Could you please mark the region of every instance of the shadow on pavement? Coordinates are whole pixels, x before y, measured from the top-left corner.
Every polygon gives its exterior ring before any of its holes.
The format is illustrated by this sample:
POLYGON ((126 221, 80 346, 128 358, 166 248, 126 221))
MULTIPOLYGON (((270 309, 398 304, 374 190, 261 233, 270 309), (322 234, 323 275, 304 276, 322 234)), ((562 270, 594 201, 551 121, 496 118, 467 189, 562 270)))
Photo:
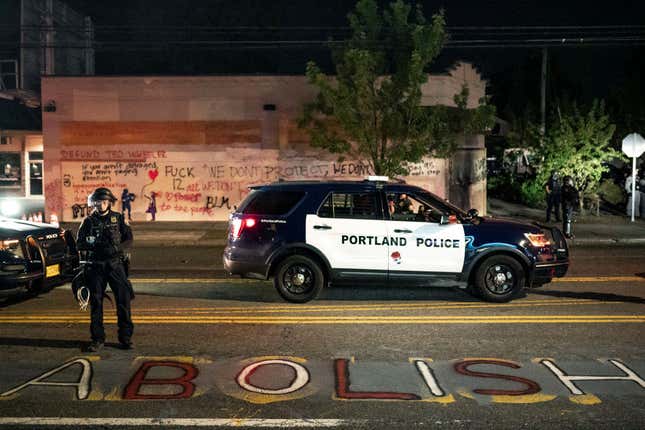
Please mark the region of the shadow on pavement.
MULTIPOLYGON (((83 352, 87 352, 87 348, 91 342, 87 341, 71 340, 49 339, 17 338, 15 337, 0 337, 0 346, 22 346, 33 347, 50 348, 73 349, 79 350, 83 352)), ((121 349, 120 344, 113 342, 108 342, 103 345, 107 348, 121 349)))
POLYGON ((75 340, 40 339, 7 337, 0 337, 0 345, 5 346, 23 346, 38 347, 55 348, 80 349, 86 342, 75 340))
POLYGON ((467 293, 456 288, 430 287, 413 287, 363 286, 357 287, 335 286, 323 290, 318 299, 329 300, 347 301, 380 300, 395 301, 399 300, 412 301, 435 301, 439 300, 456 301, 480 301, 467 293))
MULTIPOLYGON (((322 291, 318 298, 309 304, 319 301, 368 301, 372 300, 381 301, 437 301, 441 300, 458 302, 471 301, 478 302, 478 299, 457 288, 437 287, 394 287, 366 285, 364 286, 337 286, 326 288, 322 291)), ((273 285, 267 282, 249 282, 249 284, 232 284, 217 287, 171 286, 153 290, 135 286, 136 293, 149 296, 174 297, 213 300, 221 300, 262 303, 288 303, 279 296, 273 285)), ((136 307, 136 300, 132 303, 136 307)))
POLYGON ((539 295, 563 298, 569 298, 595 300, 605 302, 625 302, 641 304, 645 304, 645 299, 641 297, 620 295, 608 293, 584 292, 563 291, 555 290, 550 290, 546 291, 530 291, 529 295, 539 295))
POLYGON ((42 298, 41 296, 50 292, 55 287, 47 287, 36 295, 32 293, 25 291, 16 293, 9 296, 1 297, 0 300, 0 309, 27 301, 28 300, 37 300, 42 298))

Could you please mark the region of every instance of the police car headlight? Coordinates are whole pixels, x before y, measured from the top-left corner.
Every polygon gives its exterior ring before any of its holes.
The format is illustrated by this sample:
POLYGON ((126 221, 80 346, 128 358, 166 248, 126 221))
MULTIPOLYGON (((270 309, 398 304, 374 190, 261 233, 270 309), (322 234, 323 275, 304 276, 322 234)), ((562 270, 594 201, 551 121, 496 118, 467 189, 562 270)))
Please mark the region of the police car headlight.
POLYGON ((539 234, 525 233, 525 236, 533 247, 539 247, 537 248, 544 247, 550 245, 550 241, 548 239, 545 234, 539 234))

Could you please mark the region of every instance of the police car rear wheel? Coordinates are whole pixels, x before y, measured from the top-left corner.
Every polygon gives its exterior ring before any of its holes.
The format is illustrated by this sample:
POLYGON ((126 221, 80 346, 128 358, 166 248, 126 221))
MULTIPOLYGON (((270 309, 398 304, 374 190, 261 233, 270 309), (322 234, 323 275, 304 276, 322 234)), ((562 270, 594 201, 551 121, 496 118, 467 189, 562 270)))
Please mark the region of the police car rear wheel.
POLYGON ((487 258, 478 268, 475 277, 475 285, 481 298, 487 301, 496 302, 507 302, 511 300, 523 289, 525 282, 525 274, 522 265, 516 260, 509 256, 500 255, 487 258))
POLYGON ((300 303, 307 302, 316 298, 322 289, 324 284, 324 275, 319 265, 314 261, 307 257, 299 255, 295 255, 289 257, 282 262, 278 268, 274 280, 275 286, 279 294, 286 300, 291 302, 300 303))

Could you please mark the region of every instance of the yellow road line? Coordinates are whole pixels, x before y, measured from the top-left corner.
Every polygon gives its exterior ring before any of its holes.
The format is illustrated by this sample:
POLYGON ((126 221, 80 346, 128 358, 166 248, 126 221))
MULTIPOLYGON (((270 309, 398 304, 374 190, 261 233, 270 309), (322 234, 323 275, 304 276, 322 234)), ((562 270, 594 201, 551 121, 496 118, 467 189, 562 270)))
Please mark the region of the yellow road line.
MULTIPOLYGON (((489 319, 493 320, 514 319, 544 319, 555 318, 559 319, 592 318, 607 319, 605 318, 620 319, 644 319, 645 315, 603 315, 581 314, 573 314, 565 315, 555 314, 553 315, 443 315, 407 316, 380 315, 366 316, 357 317, 353 315, 345 316, 338 315, 322 316, 316 316, 311 318, 323 320, 340 320, 344 319, 351 320, 358 318, 365 320, 373 319, 377 320, 381 318, 398 319, 432 319, 436 318, 441 319, 489 319)), ((157 315, 159 316, 136 316, 135 319, 146 320, 152 319, 159 320, 188 319, 232 319, 265 318, 282 319, 286 320, 291 319, 301 319, 310 317, 299 315, 274 317, 262 316, 201 316, 197 317, 185 316, 157 315)), ((80 319, 89 320, 89 315, 69 316, 60 315, 56 316, 46 315, 25 315, 24 319, 28 320, 51 319, 80 319)), ((17 319, 13 317, 0 317, 0 320, 11 319, 17 319)))
MULTIPOLYGON (((244 319, 232 318, 215 320, 211 319, 184 319, 166 320, 158 319, 144 320, 135 318, 134 323, 139 324, 260 324, 302 324, 337 325, 380 324, 565 324, 596 323, 645 323, 645 317, 632 319, 616 318, 589 318, 565 319, 557 318, 533 320, 522 319, 504 319, 500 320, 488 319, 447 319, 443 318, 425 319, 416 319, 412 318, 402 319, 393 319, 382 317, 375 320, 358 318, 335 320, 329 320, 317 318, 294 318, 290 319, 248 318, 244 319)), ((14 323, 27 324, 88 324, 90 319, 78 320, 52 320, 44 319, 31 321, 15 320, 8 320, 0 321, 0 324, 14 323)), ((116 323, 116 319, 107 319, 105 323, 112 324, 116 323)))
MULTIPOLYGON (((386 304, 376 305, 351 305, 343 306, 327 305, 302 307, 295 305, 280 307, 260 307, 256 306, 243 308, 236 307, 186 308, 157 308, 153 309, 143 308, 134 308, 134 312, 139 314, 146 313, 162 313, 166 315, 170 313, 212 314, 233 313, 291 313, 296 312, 319 313, 337 311, 359 311, 359 312, 388 310, 393 311, 424 310, 459 309, 474 309, 532 307, 557 306, 604 305, 621 304, 626 303, 617 301, 605 302, 594 300, 557 300, 547 299, 522 302, 515 302, 503 304, 489 304, 478 302, 470 302, 440 305, 428 304, 390 305, 386 304)), ((0 316, 9 316, 26 315, 24 311, 18 312, 0 312, 0 316)), ((69 309, 59 311, 50 311, 49 315, 69 315, 69 309)))
MULTIPOLYGON (((320 321, 337 322, 372 321, 376 322, 383 321, 440 321, 489 321, 493 322, 508 321, 536 322, 550 320, 566 321, 573 320, 598 320, 645 321, 645 315, 559 315, 515 315, 493 316, 451 315, 423 316, 394 316, 390 315, 368 316, 318 316, 312 317, 300 315, 272 317, 268 316, 198 316, 194 317, 188 316, 137 316, 133 318, 135 322, 141 322, 152 321, 169 323, 179 321, 283 321, 320 321)), ((0 323, 12 322, 17 321, 26 323, 47 321, 64 322, 70 322, 89 321, 89 316, 58 316, 42 315, 44 316, 0 317, 0 323)), ((117 321, 113 316, 105 319, 117 321)))

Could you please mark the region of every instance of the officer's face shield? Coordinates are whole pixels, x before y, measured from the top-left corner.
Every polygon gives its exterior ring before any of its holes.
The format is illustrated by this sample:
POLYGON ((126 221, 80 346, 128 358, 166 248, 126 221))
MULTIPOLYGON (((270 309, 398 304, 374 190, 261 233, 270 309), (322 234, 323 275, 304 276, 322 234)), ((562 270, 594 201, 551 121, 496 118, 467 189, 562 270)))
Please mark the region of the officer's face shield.
POLYGON ((111 204, 112 203, 110 199, 106 198, 102 199, 95 199, 90 195, 88 198, 88 207, 101 213, 105 212, 110 208, 111 204))

